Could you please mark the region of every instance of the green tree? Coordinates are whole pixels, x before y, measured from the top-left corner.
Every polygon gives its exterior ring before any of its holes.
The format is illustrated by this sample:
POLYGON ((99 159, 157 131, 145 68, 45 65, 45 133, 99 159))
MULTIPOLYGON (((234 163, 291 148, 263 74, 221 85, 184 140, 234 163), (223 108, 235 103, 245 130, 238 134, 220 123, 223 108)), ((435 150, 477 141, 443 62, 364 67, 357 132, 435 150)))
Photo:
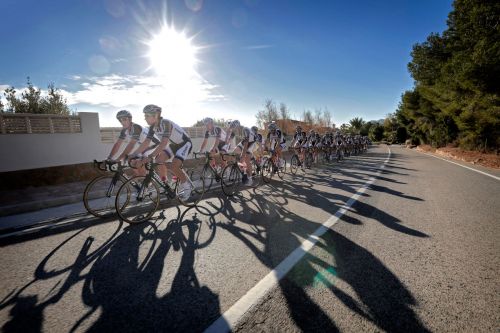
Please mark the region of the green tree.
POLYGON ((42 96, 42 92, 39 88, 35 88, 28 76, 27 81, 27 88, 22 92, 19 98, 15 87, 10 87, 4 90, 4 95, 7 101, 7 111, 18 113, 51 114, 69 115, 71 111, 68 106, 66 100, 52 82, 48 86, 47 96, 42 96))
POLYGON ((375 141, 380 141, 383 139, 384 135, 384 127, 377 123, 378 124, 376 124, 370 128, 369 136, 370 140, 375 141))
POLYGON ((415 88, 403 94, 396 113, 396 118, 400 127, 404 127, 407 131, 408 136, 421 142, 439 146, 452 142, 456 142, 463 147, 475 149, 487 146, 497 149, 500 145, 500 74, 500 1, 455 0, 447 22, 449 27, 441 34, 433 33, 428 36, 425 42, 413 45, 412 59, 408 66, 409 71, 415 81, 415 88))
POLYGON ((364 124, 365 123, 363 119, 358 117, 355 117, 349 121, 350 127, 352 130, 353 134, 360 134, 362 128, 364 124))

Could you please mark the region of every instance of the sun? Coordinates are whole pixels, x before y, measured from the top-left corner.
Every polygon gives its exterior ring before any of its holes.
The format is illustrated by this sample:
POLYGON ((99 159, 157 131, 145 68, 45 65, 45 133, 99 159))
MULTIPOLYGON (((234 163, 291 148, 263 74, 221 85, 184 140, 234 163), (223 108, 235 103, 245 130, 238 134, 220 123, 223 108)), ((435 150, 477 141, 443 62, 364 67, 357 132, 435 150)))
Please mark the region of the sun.
POLYGON ((157 35, 155 35, 146 43, 149 47, 149 51, 147 55, 150 60, 150 67, 160 76, 164 76, 175 80, 188 79, 196 74, 196 69, 197 61, 196 56, 198 48, 192 44, 192 38, 187 37, 184 32, 177 32, 173 27, 164 26, 157 35))

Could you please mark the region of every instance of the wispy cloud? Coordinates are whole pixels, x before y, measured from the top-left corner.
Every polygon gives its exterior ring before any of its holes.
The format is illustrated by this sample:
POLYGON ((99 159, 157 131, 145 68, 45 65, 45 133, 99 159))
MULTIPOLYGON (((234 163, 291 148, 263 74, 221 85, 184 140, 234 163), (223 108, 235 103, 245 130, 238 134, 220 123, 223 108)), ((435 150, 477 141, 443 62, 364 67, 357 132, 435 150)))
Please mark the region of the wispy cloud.
POLYGON ((252 45, 244 47, 243 48, 243 49, 250 50, 254 50, 263 49, 272 48, 275 46, 267 44, 263 44, 261 45, 252 45))
POLYGON ((186 106, 209 101, 223 100, 224 96, 214 92, 217 87, 200 78, 199 80, 190 79, 183 81, 172 82, 164 78, 145 76, 137 76, 129 75, 123 76, 114 74, 100 77, 92 77, 81 79, 80 89, 73 92, 68 91, 64 91, 65 96, 70 104, 86 104, 120 108, 133 105, 137 105, 142 106, 147 104, 154 103, 161 105, 178 106, 186 106))

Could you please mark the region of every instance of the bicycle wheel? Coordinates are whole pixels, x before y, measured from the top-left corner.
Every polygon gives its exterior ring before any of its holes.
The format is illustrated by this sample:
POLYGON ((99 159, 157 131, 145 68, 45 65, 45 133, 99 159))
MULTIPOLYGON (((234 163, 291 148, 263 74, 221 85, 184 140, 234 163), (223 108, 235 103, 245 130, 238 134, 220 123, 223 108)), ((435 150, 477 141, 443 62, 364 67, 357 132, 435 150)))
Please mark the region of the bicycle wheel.
POLYGON ((191 195, 186 199, 182 199, 182 193, 184 190, 180 185, 180 181, 178 178, 175 188, 176 194, 179 201, 182 205, 189 207, 194 207, 202 198, 205 191, 205 183, 202 175, 199 178, 191 179, 191 181, 187 180, 187 181, 190 186, 191 191, 191 195))
POLYGON ((135 224, 143 222, 149 219, 154 214, 158 207, 160 202, 160 192, 157 184, 147 177, 142 176, 138 176, 130 179, 121 186, 116 196, 115 205, 116 210, 121 219, 126 222, 131 224, 135 224))
POLYGON ((262 168, 262 178, 264 182, 269 183, 272 177, 274 172, 273 167, 274 169, 274 164, 272 161, 272 159, 267 159, 264 164, 262 168))
POLYGON ((286 172, 286 166, 287 164, 285 159, 283 158, 282 158, 277 162, 279 163, 283 163, 283 166, 279 165, 277 169, 277 174, 280 179, 284 179, 283 178, 286 172))
POLYGON ((290 172, 294 175, 296 174, 299 167, 299 159, 298 155, 294 154, 291 159, 290 162, 290 172))
POLYGON ((260 167, 254 158, 252 158, 251 161, 252 171, 253 183, 253 187, 258 187, 256 186, 260 185, 261 171, 262 168, 260 167))
POLYGON ((233 196, 235 193, 241 177, 241 173, 236 163, 229 164, 223 169, 222 174, 221 186, 223 191, 226 196, 233 196))
POLYGON ((311 168, 313 161, 313 154, 309 152, 309 153, 306 154, 304 164, 305 162, 305 167, 309 169, 311 168))
POLYGON ((116 195, 121 186, 127 181, 126 177, 113 175, 103 175, 95 178, 87 185, 84 191, 83 198, 84 205, 88 212, 97 217, 102 217, 114 214, 115 212, 115 201, 116 195))

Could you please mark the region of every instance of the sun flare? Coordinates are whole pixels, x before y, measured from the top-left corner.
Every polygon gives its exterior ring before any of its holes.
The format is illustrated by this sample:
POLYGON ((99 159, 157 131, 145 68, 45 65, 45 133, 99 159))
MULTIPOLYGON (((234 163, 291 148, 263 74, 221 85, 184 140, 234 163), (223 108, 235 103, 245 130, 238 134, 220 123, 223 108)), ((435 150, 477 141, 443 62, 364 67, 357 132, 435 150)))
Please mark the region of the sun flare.
POLYGON ((187 37, 183 32, 177 32, 175 29, 165 26, 161 30, 158 34, 153 36, 147 43, 149 50, 148 56, 150 60, 151 68, 155 71, 157 75, 168 77, 172 79, 187 79, 196 74, 196 67, 197 61, 196 57, 197 49, 191 42, 192 38, 187 37))

